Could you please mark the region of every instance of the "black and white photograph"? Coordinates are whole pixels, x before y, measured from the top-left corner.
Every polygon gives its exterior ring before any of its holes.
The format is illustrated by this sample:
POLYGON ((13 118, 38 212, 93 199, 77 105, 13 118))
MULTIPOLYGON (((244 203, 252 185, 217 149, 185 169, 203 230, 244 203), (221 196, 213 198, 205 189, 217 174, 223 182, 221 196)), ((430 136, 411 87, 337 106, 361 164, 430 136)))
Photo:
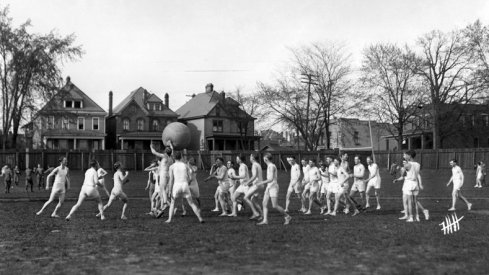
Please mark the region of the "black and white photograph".
POLYGON ((489 274, 489 182, 486 178, 489 155, 489 1, 432 0, 140 0, 2 0, 0 10, 0 274, 430 274, 489 274))

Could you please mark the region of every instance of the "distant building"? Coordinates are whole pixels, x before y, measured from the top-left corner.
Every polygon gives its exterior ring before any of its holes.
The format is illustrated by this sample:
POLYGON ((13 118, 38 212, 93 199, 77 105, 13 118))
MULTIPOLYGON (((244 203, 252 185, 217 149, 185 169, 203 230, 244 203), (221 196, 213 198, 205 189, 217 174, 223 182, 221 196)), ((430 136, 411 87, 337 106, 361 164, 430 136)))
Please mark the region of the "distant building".
POLYGON ((96 103, 75 85, 71 81, 70 77, 67 77, 65 86, 58 91, 34 117, 31 122, 23 126, 27 139, 26 144, 35 149, 58 149, 62 150, 77 149, 85 150, 90 149, 101 150, 105 149, 105 116, 108 114, 96 103))
MULTIPOLYGON (((439 148, 470 148, 489 147, 489 104, 464 104, 453 103, 440 105, 440 144, 439 148)), ((419 111, 418 116, 408 123, 404 132, 404 138, 401 149, 433 149, 432 116, 432 105, 424 105, 419 111)), ((396 135, 387 135, 383 137, 391 147, 397 147, 396 135)))
POLYGON ((160 147, 163 145, 161 139, 163 130, 167 124, 177 121, 178 115, 169 108, 169 96, 165 93, 165 103, 155 93, 150 93, 145 89, 141 87, 132 92, 115 107, 112 110, 113 93, 109 92, 109 114, 107 118, 107 149, 149 149, 151 142, 154 142, 156 147, 160 147))
MULTIPOLYGON (((387 130, 388 125, 382 124, 372 121, 370 123, 372 131, 372 140, 370 136, 369 120, 365 120, 346 118, 338 118, 331 121, 330 130, 330 149, 363 149, 367 147, 373 147, 374 150, 383 150, 388 149, 389 145, 383 137, 389 134, 387 130)), ((323 137, 320 142, 318 149, 326 149, 326 133, 323 133, 323 137)))
POLYGON ((196 94, 186 103, 175 112, 179 115, 179 120, 186 124, 190 128, 192 135, 190 150, 253 150, 259 147, 260 136, 254 136, 254 118, 241 109, 239 103, 230 97, 226 97, 224 92, 219 93, 213 90, 213 84, 207 84, 205 93, 196 94))

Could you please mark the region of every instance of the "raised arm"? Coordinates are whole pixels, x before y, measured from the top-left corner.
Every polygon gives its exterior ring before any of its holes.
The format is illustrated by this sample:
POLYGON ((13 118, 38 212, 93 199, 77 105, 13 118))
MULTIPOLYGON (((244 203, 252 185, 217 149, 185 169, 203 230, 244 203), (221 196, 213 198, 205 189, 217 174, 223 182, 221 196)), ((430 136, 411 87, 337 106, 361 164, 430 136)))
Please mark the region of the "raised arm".
POLYGON ((55 176, 58 171, 58 166, 57 168, 53 169, 49 175, 47 176, 46 183, 46 190, 49 190, 49 186, 51 177, 54 176, 55 176))
POLYGON ((151 142, 150 147, 152 154, 158 157, 162 158, 166 158, 167 156, 166 154, 157 152, 154 148, 152 143, 151 142))
POLYGON ((123 172, 121 177, 120 177, 122 184, 125 184, 129 175, 129 171, 126 171, 124 175, 123 172))

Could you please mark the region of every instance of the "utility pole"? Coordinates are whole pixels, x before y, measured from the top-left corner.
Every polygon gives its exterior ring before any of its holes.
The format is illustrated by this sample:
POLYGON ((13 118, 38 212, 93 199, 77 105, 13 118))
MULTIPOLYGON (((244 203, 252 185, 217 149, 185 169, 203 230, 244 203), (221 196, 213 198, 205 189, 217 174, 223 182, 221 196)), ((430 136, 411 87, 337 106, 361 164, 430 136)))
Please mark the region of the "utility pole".
MULTIPOLYGON (((306 140, 308 135, 309 127, 308 129, 309 123, 309 113, 310 105, 311 89, 311 85, 318 85, 315 79, 313 78, 317 77, 311 73, 302 73, 303 79, 300 81, 305 84, 308 84, 308 93, 307 100, 306 113, 305 130, 307 134, 307 136, 303 138, 306 140)), ((306 141, 305 143, 305 150, 307 150, 306 141)))

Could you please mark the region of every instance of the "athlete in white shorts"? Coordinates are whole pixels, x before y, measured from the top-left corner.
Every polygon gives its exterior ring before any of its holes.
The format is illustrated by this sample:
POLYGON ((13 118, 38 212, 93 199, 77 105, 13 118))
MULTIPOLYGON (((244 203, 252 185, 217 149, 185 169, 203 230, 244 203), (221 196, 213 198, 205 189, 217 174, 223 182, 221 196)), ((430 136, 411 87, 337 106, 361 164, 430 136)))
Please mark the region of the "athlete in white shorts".
POLYGON ((236 161, 239 166, 239 174, 231 178, 236 181, 236 185, 239 181, 240 184, 236 189, 231 195, 232 202, 233 204, 232 208, 232 212, 229 216, 237 217, 238 199, 242 196, 246 196, 244 195, 248 192, 249 186, 245 184, 249 179, 249 173, 247 165, 243 162, 245 161, 244 156, 240 155, 236 157, 236 161))
POLYGON ((98 189, 99 186, 102 186, 99 181, 99 177, 97 171, 99 165, 96 160, 91 160, 89 164, 90 168, 85 172, 85 176, 84 180, 79 196, 77 203, 73 206, 70 212, 65 218, 68 222, 74 213, 81 205, 85 199, 89 198, 93 198, 97 200, 97 202, 101 220, 105 220, 105 217, 103 213, 103 205, 98 189))
POLYGON ((371 156, 367 157, 367 161, 369 173, 369 178, 365 181, 367 182, 366 197, 366 203, 365 207, 368 208, 370 207, 369 202, 369 194, 371 189, 374 187, 377 204, 376 210, 380 210, 381 209, 380 202, 380 195, 381 181, 379 168, 377 164, 373 162, 373 160, 371 156))
POLYGON ((269 153, 266 153, 264 157, 264 161, 267 165, 267 180, 257 183, 259 185, 267 186, 264 193, 263 204, 263 220, 257 225, 263 225, 268 224, 268 203, 271 199, 272 207, 282 214, 284 215, 285 222, 284 223, 285 225, 289 224, 292 216, 288 215, 282 207, 278 205, 278 198, 279 186, 277 180, 277 169, 275 165, 271 161, 273 156, 269 153))
MULTIPOLYGON (((302 200, 305 202, 305 201, 308 196, 310 190, 309 177, 309 170, 310 168, 308 163, 307 160, 303 159, 301 161, 303 174, 302 183, 302 190, 303 188, 302 195, 302 200)), ((305 208, 305 204, 304 204, 300 211, 305 213, 308 210, 305 208)))
POLYGON ((338 181, 337 174, 339 166, 339 161, 336 157, 331 163, 328 168, 328 172, 330 179, 327 191, 326 198, 327 207, 328 211, 324 214, 326 215, 330 215, 334 212, 331 206, 331 196, 335 197, 334 194, 337 191, 338 187, 338 181))
POLYGON ((364 179, 365 173, 365 168, 363 164, 362 164, 359 156, 358 155, 354 157, 354 162, 355 164, 353 168, 353 175, 354 181, 349 195, 352 200, 353 200, 354 195, 358 192, 362 201, 362 205, 366 204, 365 203, 364 199, 365 189, 365 183, 364 179))
POLYGON ((54 210, 51 217, 55 218, 59 218, 57 212, 63 203, 65 198, 65 194, 66 190, 70 188, 70 182, 68 174, 69 170, 67 166, 67 157, 62 157, 59 161, 60 165, 53 170, 47 177, 46 182, 46 190, 49 190, 49 185, 51 181, 51 177, 55 176, 54 182, 50 197, 46 203, 43 206, 40 211, 37 212, 36 215, 41 215, 44 210, 50 203, 54 201, 55 197, 57 196, 59 201, 54 210))
POLYGON ((253 214, 250 218, 250 220, 260 219, 260 214, 262 211, 260 206, 256 199, 257 196, 260 191, 263 190, 263 185, 258 185, 256 184, 263 181, 262 170, 261 166, 257 161, 257 156, 253 154, 250 155, 250 160, 252 164, 252 175, 249 180, 245 182, 245 185, 249 186, 248 190, 244 197, 244 199, 248 205, 251 209, 253 214))
POLYGON ((158 171, 159 173, 159 181, 160 187, 159 189, 160 193, 159 195, 161 204, 159 212, 157 213, 157 217, 161 217, 163 211, 167 208, 169 203, 168 200, 168 189, 169 171, 169 167, 173 162, 172 156, 173 148, 171 141, 170 140, 168 145, 165 149, 165 153, 160 153, 155 150, 151 142, 150 147, 152 154, 160 158, 160 166, 158 171))
POLYGON ((218 157, 216 160, 216 165, 217 167, 216 172, 209 178, 215 178, 218 180, 218 184, 219 186, 217 190, 219 191, 218 197, 222 210, 222 214, 221 212, 220 216, 226 216, 230 213, 227 213, 228 206, 227 205, 227 201, 229 201, 229 197, 230 183, 228 179, 227 167, 224 165, 224 161, 222 157, 218 157))
POLYGON ((319 190, 321 177, 319 170, 319 168, 317 167, 314 159, 310 159, 312 160, 309 160, 309 172, 308 170, 309 176, 308 174, 309 183, 308 183, 310 187, 309 190, 309 205, 308 210, 303 214, 310 215, 313 213, 311 211, 313 202, 316 202, 320 207, 321 205, 317 200, 317 194, 319 190))
POLYGON ((469 211, 470 211, 472 207, 472 203, 471 203, 462 195, 461 190, 462 187, 464 182, 464 175, 461 168, 457 164, 457 160, 453 159, 450 161, 450 165, 452 168, 452 176, 449 181, 447 185, 448 187, 453 181, 452 202, 452 207, 448 210, 451 211, 455 211, 455 206, 457 199, 458 198, 462 199, 467 205, 469 211))
POLYGON ((125 212, 128 204, 128 199, 127 195, 123 192, 123 186, 128 180, 129 173, 127 170, 124 174, 123 170, 123 166, 121 162, 117 162, 114 164, 114 168, 116 171, 113 178, 114 181, 114 185, 111 191, 109 200, 107 204, 103 208, 104 211, 112 204, 114 200, 118 198, 123 202, 123 206, 121 215, 121 219, 126 220, 125 212))
POLYGON ((172 197, 170 207, 168 221, 167 219, 166 223, 171 223, 175 210, 175 203, 176 199, 181 198, 185 198, 199 220, 202 224, 204 221, 200 214, 200 210, 194 202, 192 196, 189 186, 189 183, 191 179, 191 171, 187 164, 182 161, 182 156, 181 152, 175 152, 174 155, 175 159, 175 163, 170 166, 169 171, 169 186, 171 191, 172 197))
POLYGON ((324 214, 327 207, 326 199, 328 191, 330 179, 328 169, 331 162, 331 158, 327 157, 326 162, 327 163, 322 163, 319 170, 321 177, 320 197, 319 200, 320 201, 322 205, 320 214, 324 214))
POLYGON ((296 193, 297 198, 301 200, 301 209, 305 209, 305 203, 301 195, 302 190, 300 166, 296 163, 295 156, 291 156, 287 158, 288 163, 291 165, 291 176, 289 186, 287 191, 286 200, 285 211, 287 212, 289 211, 290 199, 292 193, 296 193))

